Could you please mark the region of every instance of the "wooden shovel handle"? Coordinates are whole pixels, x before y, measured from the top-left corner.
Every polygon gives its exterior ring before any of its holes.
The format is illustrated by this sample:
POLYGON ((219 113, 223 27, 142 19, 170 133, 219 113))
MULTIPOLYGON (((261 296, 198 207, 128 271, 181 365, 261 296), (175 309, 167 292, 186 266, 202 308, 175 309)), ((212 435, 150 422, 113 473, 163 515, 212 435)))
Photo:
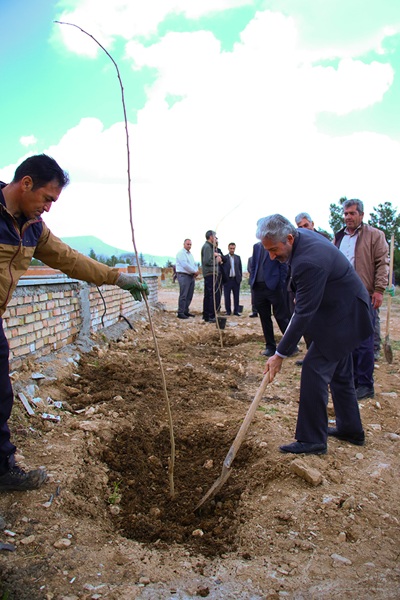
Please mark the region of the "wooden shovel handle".
MULTIPOLYGON (((389 281, 388 283, 389 289, 392 285, 393 274, 394 256, 394 234, 392 234, 390 244, 390 256, 389 277, 389 281)), ((391 295, 389 295, 387 305, 386 328, 386 338, 388 338, 389 334, 390 319, 391 305, 391 295)))
POLYGON ((251 404, 234 441, 229 450, 223 463, 226 468, 230 468, 232 463, 243 440, 260 402, 266 387, 270 381, 270 374, 268 371, 264 376, 262 381, 251 404))

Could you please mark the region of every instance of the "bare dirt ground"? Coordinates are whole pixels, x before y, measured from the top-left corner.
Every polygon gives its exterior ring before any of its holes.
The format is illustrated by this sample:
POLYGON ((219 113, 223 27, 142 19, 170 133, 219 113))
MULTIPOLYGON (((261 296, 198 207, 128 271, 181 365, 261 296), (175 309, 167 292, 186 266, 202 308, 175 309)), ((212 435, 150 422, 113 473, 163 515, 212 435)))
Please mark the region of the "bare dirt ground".
MULTIPOLYGON (((186 599, 205 596, 211 599, 387 599, 400 597, 399 422, 399 307, 394 299, 390 336, 394 359, 389 365, 382 354, 376 368, 376 397, 359 403, 367 440, 363 448, 333 439, 325 456, 298 456, 302 469, 292 467, 295 456, 279 453, 279 445, 294 439, 300 371, 295 358, 285 360, 283 371, 267 389, 232 468, 233 473, 218 495, 197 514, 193 508, 220 474, 223 461, 262 379, 264 360, 260 320, 250 318, 250 297, 243 296, 243 316, 228 318, 222 346, 216 325, 201 322, 201 294, 196 294, 192 307, 197 317, 183 321, 176 319, 177 288, 159 290, 165 308, 152 311, 172 409, 176 445, 175 498, 171 499, 168 472, 170 438, 162 380, 146 315, 138 318, 112 342, 102 334, 92 340, 96 345, 87 353, 78 344, 44 361, 31 360, 13 375, 15 390, 38 398, 34 416, 29 416, 17 398, 11 423, 20 463, 31 468, 44 464, 50 477, 40 490, 0 494, 0 510, 6 525, 0 536, 0 586, 1 600, 154 599, 186 599), (58 423, 41 418, 43 412, 61 416, 58 423), (35 372, 46 376, 42 379, 31 379, 35 372), (62 405, 47 405, 47 398, 62 405)), ((387 310, 381 312, 383 335, 387 310)), ((329 419, 335 420, 329 405, 329 419)))

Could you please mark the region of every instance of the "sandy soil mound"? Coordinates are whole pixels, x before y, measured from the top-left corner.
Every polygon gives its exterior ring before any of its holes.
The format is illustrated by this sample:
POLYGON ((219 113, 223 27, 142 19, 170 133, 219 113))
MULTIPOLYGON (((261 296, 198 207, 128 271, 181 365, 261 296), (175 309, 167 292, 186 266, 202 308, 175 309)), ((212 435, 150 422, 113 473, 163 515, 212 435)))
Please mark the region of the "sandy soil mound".
MULTIPOLYGON (((0 594, 11 600, 141 599, 236 598, 251 600, 281 598, 293 599, 398 598, 400 586, 399 443, 399 316, 395 304, 391 336, 394 361, 389 365, 382 356, 376 367, 376 396, 359 404, 368 441, 362 448, 331 439, 327 455, 295 457, 279 453, 279 445, 293 440, 301 368, 295 364, 299 356, 286 360, 281 374, 268 386, 224 487, 197 513, 194 507, 221 473, 222 463, 261 382, 264 362, 260 320, 249 318, 249 297, 243 296, 243 317, 229 317, 221 336, 215 325, 201 323, 201 295, 194 296, 195 318, 183 322, 175 317, 176 290, 165 290, 159 295, 165 309, 152 312, 171 406, 176 450, 173 497, 170 477, 171 435, 160 369, 146 315, 112 340, 100 335, 89 353, 73 346, 45 361, 31 362, 13 376, 15 388, 36 399, 35 415, 30 417, 17 399, 11 425, 19 448, 19 463, 31 466, 45 465, 50 479, 40 490, 0 495, 0 510, 7 527, 0 535, 0 594), (43 411, 60 417, 59 422, 42 419, 43 411), (31 379, 38 372, 45 376, 41 379, 31 379)), ((334 421, 332 406, 328 406, 329 418, 334 421)))

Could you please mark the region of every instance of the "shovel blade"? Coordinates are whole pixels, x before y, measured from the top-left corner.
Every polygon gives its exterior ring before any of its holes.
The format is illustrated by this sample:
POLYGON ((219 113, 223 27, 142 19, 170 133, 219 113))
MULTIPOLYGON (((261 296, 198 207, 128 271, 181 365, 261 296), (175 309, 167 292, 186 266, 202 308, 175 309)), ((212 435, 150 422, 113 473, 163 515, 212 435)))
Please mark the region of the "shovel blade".
POLYGON ((221 474, 211 487, 199 502, 196 506, 194 510, 195 512, 203 506, 206 502, 214 497, 219 491, 227 480, 231 474, 231 470, 227 468, 223 465, 222 469, 221 474))
POLYGON ((385 340, 384 347, 384 353, 386 361, 390 364, 392 364, 393 360, 393 352, 390 344, 388 340, 385 340))

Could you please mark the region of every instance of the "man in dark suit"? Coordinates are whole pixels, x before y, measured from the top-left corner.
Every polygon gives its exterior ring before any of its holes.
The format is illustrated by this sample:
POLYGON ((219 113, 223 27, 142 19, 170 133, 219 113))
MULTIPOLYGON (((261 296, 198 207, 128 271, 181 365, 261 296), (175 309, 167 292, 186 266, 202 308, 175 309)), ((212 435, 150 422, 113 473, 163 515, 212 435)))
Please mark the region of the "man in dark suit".
POLYGON ((266 369, 273 379, 280 370, 285 357, 289 355, 304 334, 308 335, 312 342, 304 359, 301 377, 299 410, 295 437, 297 441, 280 447, 281 452, 323 454, 327 451, 327 434, 357 445, 364 445, 364 436, 353 378, 352 351, 372 333, 373 329, 368 292, 356 272, 341 252, 325 238, 305 229, 296 229, 285 217, 275 214, 257 221, 257 235, 273 260, 287 264, 290 270, 290 286, 295 296, 294 313, 274 356, 268 359, 266 369), (336 428, 328 428, 327 409, 329 384, 336 416, 336 428))
POLYGON ((287 265, 271 260, 261 243, 254 244, 251 262, 250 285, 253 292, 255 310, 259 313, 265 340, 266 347, 263 353, 266 356, 271 356, 275 353, 276 347, 271 311, 272 310, 277 323, 281 332, 284 333, 288 325, 290 318, 286 289, 286 279, 288 270, 287 265))
POLYGON ((235 254, 236 244, 231 242, 228 246, 228 254, 223 257, 223 262, 221 267, 222 271, 222 275, 224 295, 226 314, 231 316, 231 293, 233 293, 234 307, 234 315, 241 316, 239 310, 239 298, 240 286, 242 279, 242 265, 240 256, 235 254))

